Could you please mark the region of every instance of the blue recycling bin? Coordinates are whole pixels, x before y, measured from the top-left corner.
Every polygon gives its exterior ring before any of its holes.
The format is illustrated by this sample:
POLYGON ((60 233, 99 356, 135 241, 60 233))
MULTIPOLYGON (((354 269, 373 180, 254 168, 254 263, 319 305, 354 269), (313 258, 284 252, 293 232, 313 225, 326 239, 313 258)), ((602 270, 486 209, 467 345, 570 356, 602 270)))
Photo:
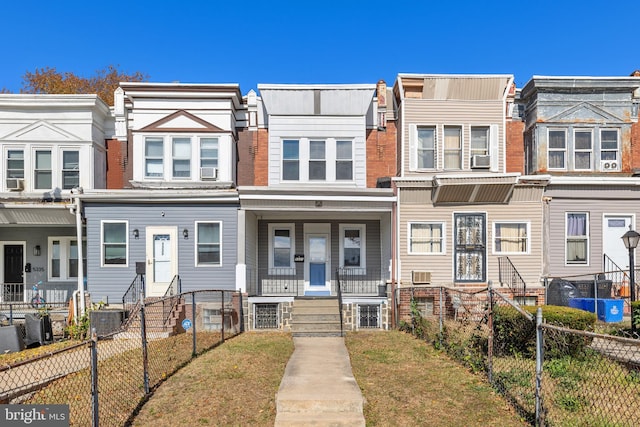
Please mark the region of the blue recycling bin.
POLYGON ((595 299, 593 298, 582 298, 582 309, 586 311, 594 313, 595 311, 596 306, 595 299))
POLYGON ((569 298, 569 307, 579 309, 584 310, 583 298, 569 298))
POLYGON ((610 323, 623 322, 623 300, 619 299, 600 299, 597 301, 598 313, 598 320, 610 323))

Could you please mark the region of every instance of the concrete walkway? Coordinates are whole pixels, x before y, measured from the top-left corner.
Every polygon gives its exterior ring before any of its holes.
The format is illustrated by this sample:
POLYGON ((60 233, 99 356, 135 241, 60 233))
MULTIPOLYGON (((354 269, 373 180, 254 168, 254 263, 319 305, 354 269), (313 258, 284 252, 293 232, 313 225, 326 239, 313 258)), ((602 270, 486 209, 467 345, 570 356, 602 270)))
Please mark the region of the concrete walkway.
POLYGON ((363 414, 363 397, 353 375, 349 357, 343 337, 294 337, 295 349, 287 365, 276 399, 277 412, 275 426, 366 426, 363 414))

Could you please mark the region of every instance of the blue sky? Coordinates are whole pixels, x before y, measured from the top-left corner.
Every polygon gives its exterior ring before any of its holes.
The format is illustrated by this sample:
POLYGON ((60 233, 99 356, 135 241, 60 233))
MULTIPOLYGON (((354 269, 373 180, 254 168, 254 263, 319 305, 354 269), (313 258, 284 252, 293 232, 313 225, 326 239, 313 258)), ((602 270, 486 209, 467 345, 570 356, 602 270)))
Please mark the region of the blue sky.
POLYGON ((126 72, 142 71, 154 82, 217 83, 239 83, 243 94, 261 83, 374 83, 383 78, 391 86, 399 73, 515 74, 517 87, 521 87, 534 75, 604 75, 627 76, 640 66, 640 2, 634 1, 481 1, 320 1, 199 1, 131 0, 127 1, 24 0, 2 4, 0 87, 18 93, 24 72, 47 66, 88 77, 111 63, 126 72))

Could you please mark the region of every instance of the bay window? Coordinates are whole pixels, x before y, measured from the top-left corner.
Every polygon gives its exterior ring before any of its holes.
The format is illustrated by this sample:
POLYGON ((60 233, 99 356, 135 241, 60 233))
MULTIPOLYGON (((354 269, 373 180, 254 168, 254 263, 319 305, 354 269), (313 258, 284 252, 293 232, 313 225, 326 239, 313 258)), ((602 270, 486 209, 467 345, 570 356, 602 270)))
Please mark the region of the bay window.
POLYGON ((53 189, 52 176, 52 154, 51 150, 35 150, 34 187, 36 189, 53 189))

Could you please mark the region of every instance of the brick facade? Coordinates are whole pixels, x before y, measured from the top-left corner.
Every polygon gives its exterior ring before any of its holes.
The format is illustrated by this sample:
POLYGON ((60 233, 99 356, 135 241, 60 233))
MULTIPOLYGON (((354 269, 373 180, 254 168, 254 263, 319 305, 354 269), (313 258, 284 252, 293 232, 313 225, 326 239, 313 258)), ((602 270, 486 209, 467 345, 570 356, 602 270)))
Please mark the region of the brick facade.
POLYGON ((506 124, 505 134, 506 132, 506 173, 525 173, 524 154, 524 122, 520 121, 508 121, 506 124))
POLYGON ((254 161, 254 179, 253 186, 268 186, 268 179, 269 161, 268 157, 269 147, 269 134, 267 129, 258 129, 255 138, 253 157, 254 161))
POLYGON ((124 160, 122 150, 122 143, 118 140, 106 140, 107 155, 106 164, 106 185, 107 189, 120 189, 124 188, 124 160))
POLYGON ((397 143, 396 138, 397 134, 395 122, 388 122, 385 130, 374 129, 367 132, 366 140, 367 154, 367 188, 375 188, 377 183, 378 178, 396 176, 397 152, 396 147, 397 143))
POLYGON ((238 134, 237 150, 238 154, 237 171, 237 186, 250 186, 254 185, 255 177, 254 161, 257 141, 257 131, 241 130, 238 134))

